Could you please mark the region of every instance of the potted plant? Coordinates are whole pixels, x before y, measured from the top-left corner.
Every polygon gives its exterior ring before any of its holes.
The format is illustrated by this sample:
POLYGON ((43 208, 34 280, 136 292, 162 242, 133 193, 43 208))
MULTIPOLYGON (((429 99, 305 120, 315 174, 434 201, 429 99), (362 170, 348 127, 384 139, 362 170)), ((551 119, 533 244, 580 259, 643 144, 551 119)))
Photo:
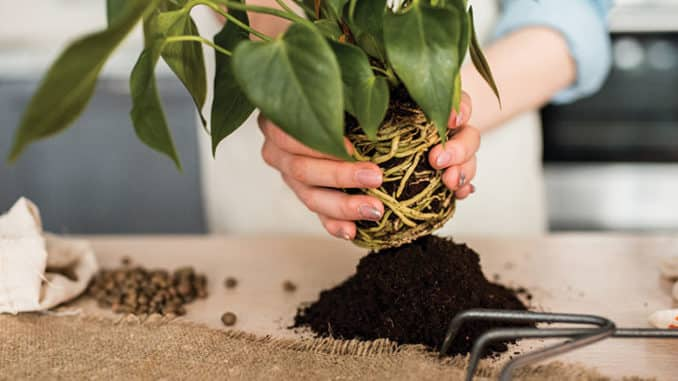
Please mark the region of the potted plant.
POLYGON ((240 126, 256 108, 290 135, 311 148, 347 160, 373 161, 384 170, 384 184, 377 190, 357 190, 379 198, 385 204, 385 213, 380 222, 359 222, 355 244, 376 250, 409 242, 441 226, 452 216, 455 206, 454 195, 441 181, 442 173, 429 166, 426 153, 430 148, 448 138, 447 120, 453 108, 458 108, 461 96, 460 68, 468 50, 476 68, 497 94, 497 89, 477 41, 473 25, 473 12, 463 0, 291 0, 305 12, 305 18, 294 12, 284 0, 276 0, 280 8, 249 5, 243 0, 107 0, 108 28, 72 42, 52 65, 29 104, 20 123, 9 159, 16 160, 30 142, 61 132, 84 110, 94 90, 99 73, 115 49, 139 21, 143 21, 144 47, 131 73, 132 122, 141 141, 180 164, 157 92, 154 69, 161 57, 186 87, 199 111, 203 109, 208 89, 202 48, 206 45, 216 50, 216 70, 210 126, 213 153, 221 141, 240 126), (191 9, 199 5, 208 6, 228 20, 223 28, 211 41, 200 36, 190 14, 191 9), (264 13, 290 20, 289 28, 280 36, 268 36, 250 27, 246 12, 264 13), (347 136, 356 148, 352 157, 346 152, 343 136, 347 136))

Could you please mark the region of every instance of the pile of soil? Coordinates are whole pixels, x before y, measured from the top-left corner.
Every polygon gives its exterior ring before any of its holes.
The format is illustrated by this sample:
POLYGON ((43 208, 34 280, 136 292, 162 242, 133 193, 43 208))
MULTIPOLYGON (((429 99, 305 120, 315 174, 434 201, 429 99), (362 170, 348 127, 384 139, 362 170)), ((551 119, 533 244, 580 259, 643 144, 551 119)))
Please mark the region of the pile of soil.
MULTIPOLYGON (((319 336, 329 336, 338 338, 371 340, 386 337, 401 344, 423 344, 435 350, 440 347, 451 319, 459 312, 473 308, 485 308, 525 310, 525 306, 510 289, 488 281, 481 271, 479 255, 464 244, 455 244, 452 240, 433 236, 425 236, 410 244, 370 254, 360 260, 355 274, 336 287, 322 292, 318 301, 300 309, 295 319, 294 327, 308 327, 319 336)), ((475 322, 464 326, 451 348, 450 354, 461 354, 470 352, 474 340, 487 329, 502 326, 495 323, 475 322)), ((506 343, 499 343, 490 348, 494 352, 501 352, 507 349, 506 343)))

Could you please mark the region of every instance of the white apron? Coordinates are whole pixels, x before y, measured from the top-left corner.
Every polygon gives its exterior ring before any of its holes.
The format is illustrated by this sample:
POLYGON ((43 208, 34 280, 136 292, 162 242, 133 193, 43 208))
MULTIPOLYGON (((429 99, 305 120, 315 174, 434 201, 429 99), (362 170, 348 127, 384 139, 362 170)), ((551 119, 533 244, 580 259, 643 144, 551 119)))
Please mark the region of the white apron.
MULTIPOLYGON (((212 158, 209 138, 202 128, 197 128, 199 135, 204 202, 209 232, 236 234, 267 233, 272 234, 297 233, 326 234, 316 215, 306 209, 282 180, 279 173, 265 164, 260 154, 263 139, 253 114, 239 129, 220 144, 215 160, 212 158)), ((438 232, 448 236, 467 235, 538 235, 546 231, 545 203, 541 157, 540 121, 537 112, 530 112, 484 135, 478 157, 478 174, 473 182, 477 188, 476 193, 467 199, 458 202, 455 217, 438 232)), ((473 0, 477 28, 481 38, 489 36, 498 13, 496 0, 473 0)), ((195 14, 204 36, 213 36, 220 27, 211 13, 201 10, 195 14)), ((214 75, 213 52, 206 48, 209 78, 214 75)), ((474 112, 483 112, 476 107, 474 112)))

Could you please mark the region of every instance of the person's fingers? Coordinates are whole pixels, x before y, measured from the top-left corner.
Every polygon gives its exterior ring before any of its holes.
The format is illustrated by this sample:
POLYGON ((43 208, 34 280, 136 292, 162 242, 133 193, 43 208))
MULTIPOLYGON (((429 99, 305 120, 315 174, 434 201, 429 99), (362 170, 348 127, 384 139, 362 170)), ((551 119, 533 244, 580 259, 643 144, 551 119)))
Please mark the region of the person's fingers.
POLYGON ((377 199, 373 197, 364 195, 349 195, 340 191, 316 187, 312 187, 283 175, 283 179, 307 208, 316 213, 333 219, 349 221, 362 220, 379 221, 383 215, 384 211, 384 205, 377 199))
POLYGON ((470 195, 476 192, 476 187, 472 184, 467 184, 459 189, 459 190, 455 191, 455 195, 456 199, 462 200, 466 198, 470 195))
POLYGON ((473 158, 460 166, 454 166, 446 169, 442 177, 443 182, 449 189, 454 190, 460 189, 471 182, 474 178, 476 173, 477 163, 476 157, 473 158))
POLYGON ((429 161, 432 166, 437 169, 443 169, 455 165, 459 165, 467 161, 475 155, 480 145, 480 134, 479 130, 472 126, 467 125, 462 128, 451 138, 443 145, 437 145, 429 152, 429 161))
MULTIPOLYGON (((269 120, 260 114, 258 118, 258 124, 267 141, 270 141, 281 149, 294 154, 332 160, 342 160, 333 156, 311 149, 289 135, 269 120)), ((352 154, 353 148, 348 139, 344 138, 344 142, 346 149, 349 154, 352 154)))
POLYGON ((472 102, 470 96, 466 92, 462 92, 462 96, 460 104, 459 111, 453 110, 448 121, 448 128, 452 129, 466 125, 469 121, 471 117, 472 113, 472 102))
POLYGON ((354 240, 356 233, 356 226, 354 222, 334 219, 323 215, 318 215, 319 218, 323 226, 328 233, 338 238, 346 240, 354 240))
POLYGON ((262 156, 265 162, 277 169, 286 176, 307 185, 336 188, 377 188, 382 184, 383 178, 382 172, 376 164, 367 162, 345 162, 291 154, 267 141, 262 149, 262 156))

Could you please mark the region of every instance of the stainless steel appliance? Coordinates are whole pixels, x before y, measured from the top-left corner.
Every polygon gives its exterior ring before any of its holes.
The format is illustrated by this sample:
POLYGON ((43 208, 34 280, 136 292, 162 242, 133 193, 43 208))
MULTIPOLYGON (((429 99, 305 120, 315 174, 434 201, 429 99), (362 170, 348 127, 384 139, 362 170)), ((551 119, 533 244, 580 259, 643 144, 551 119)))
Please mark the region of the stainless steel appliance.
POLYGON ((611 30, 613 42, 613 69, 601 92, 592 97, 566 106, 550 106, 543 109, 544 162, 546 178, 549 220, 552 230, 678 230, 678 1, 620 1, 611 16, 611 30))

